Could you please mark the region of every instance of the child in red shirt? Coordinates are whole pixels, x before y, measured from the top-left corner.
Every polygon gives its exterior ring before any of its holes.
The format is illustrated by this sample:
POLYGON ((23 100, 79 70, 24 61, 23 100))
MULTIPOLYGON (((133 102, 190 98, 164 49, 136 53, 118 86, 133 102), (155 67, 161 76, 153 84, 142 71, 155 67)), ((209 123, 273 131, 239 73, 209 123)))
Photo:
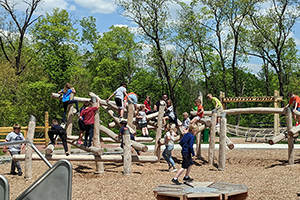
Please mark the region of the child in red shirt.
MULTIPOLYGON (((284 108, 284 109, 288 107, 289 105, 294 104, 293 112, 294 110, 296 110, 300 112, 300 98, 299 96, 294 94, 291 92, 289 92, 288 95, 289 99, 290 98, 289 102, 284 108)), ((295 119, 296 125, 294 126, 298 126, 300 122, 300 116, 298 116, 298 121, 297 123, 297 118, 295 114, 293 113, 294 121, 295 119)))
POLYGON ((91 145, 92 140, 93 136, 95 119, 94 120, 95 111, 98 110, 99 106, 99 99, 97 99, 97 105, 96 107, 92 107, 92 102, 85 102, 83 107, 84 107, 80 114, 80 119, 83 120, 85 129, 85 139, 84 146, 86 147, 90 147, 91 145), (87 139, 89 136, 89 142, 87 145, 87 139))
POLYGON ((200 99, 196 99, 195 101, 194 99, 194 103, 197 107, 197 111, 196 115, 192 120, 190 124, 194 125, 196 123, 203 117, 204 111, 202 104, 201 106, 201 101, 200 99))

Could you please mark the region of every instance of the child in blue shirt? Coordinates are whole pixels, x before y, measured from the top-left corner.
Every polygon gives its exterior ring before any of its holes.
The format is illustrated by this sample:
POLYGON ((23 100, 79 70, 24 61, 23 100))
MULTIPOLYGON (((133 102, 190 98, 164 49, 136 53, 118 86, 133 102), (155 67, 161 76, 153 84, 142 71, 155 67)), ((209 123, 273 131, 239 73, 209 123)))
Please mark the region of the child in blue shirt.
POLYGON ((183 158, 182 165, 181 169, 177 172, 176 176, 171 181, 177 185, 179 185, 181 184, 178 180, 179 177, 183 172, 186 168, 186 173, 184 178, 182 179, 185 181, 190 182, 194 180, 188 176, 191 170, 193 163, 193 161, 196 157, 193 149, 194 139, 195 141, 195 136, 198 132, 198 128, 196 125, 192 125, 192 123, 189 127, 189 132, 185 134, 182 138, 179 143, 181 145, 182 149, 181 153, 183 158))

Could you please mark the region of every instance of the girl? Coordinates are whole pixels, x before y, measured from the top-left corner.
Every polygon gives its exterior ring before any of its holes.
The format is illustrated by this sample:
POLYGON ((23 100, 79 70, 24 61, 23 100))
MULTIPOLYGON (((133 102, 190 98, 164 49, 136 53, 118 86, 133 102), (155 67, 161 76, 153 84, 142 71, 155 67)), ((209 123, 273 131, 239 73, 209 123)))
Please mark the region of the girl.
POLYGON ((167 109, 164 115, 163 120, 163 126, 167 125, 166 124, 166 120, 169 120, 170 123, 174 123, 177 127, 178 125, 176 113, 173 110, 173 108, 171 100, 167 100, 166 105, 167 109))
POLYGON ((75 89, 72 86, 71 88, 71 84, 67 83, 66 84, 62 90, 57 93, 60 93, 58 94, 63 93, 63 97, 62 100, 64 108, 63 119, 63 123, 65 123, 65 117, 68 105, 71 104, 75 103, 77 112, 77 115, 81 114, 80 113, 78 107, 78 101, 76 100, 70 100, 70 97, 71 93, 76 93, 75 89))
POLYGON ((135 117, 139 119, 138 124, 140 128, 142 131, 143 136, 144 136, 148 137, 149 135, 147 127, 147 123, 145 110, 146 110, 144 105, 141 105, 139 109, 138 115, 139 116, 135 117))
POLYGON ((145 100, 144 103, 146 109, 146 113, 147 115, 155 112, 156 111, 151 111, 151 97, 148 95, 147 95, 145 100))
POLYGON ((171 153, 174 148, 174 138, 177 136, 175 132, 175 128, 171 127, 171 126, 169 123, 165 128, 166 132, 167 130, 165 137, 164 136, 165 143, 164 143, 166 148, 165 149, 162 154, 165 159, 167 162, 169 166, 169 172, 172 167, 174 168, 170 171, 173 172, 177 171, 175 164, 171 156, 171 153))

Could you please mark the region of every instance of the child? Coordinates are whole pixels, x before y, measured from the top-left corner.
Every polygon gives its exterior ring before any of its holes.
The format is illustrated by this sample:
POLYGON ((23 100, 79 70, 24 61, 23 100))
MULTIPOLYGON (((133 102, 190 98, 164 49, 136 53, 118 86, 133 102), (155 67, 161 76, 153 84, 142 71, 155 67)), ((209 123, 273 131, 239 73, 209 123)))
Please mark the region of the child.
POLYGON ((172 102, 171 100, 167 100, 166 105, 167 109, 164 115, 163 120, 163 126, 167 125, 166 124, 166 120, 169 120, 170 123, 174 123, 177 127, 178 126, 177 117, 173 110, 172 102))
MULTIPOLYGON (((123 148, 123 139, 122 134, 123 136, 124 132, 127 128, 126 125, 127 127, 127 123, 126 121, 122 121, 120 122, 121 126, 121 129, 119 131, 119 135, 116 137, 119 138, 117 137, 121 138, 121 143, 120 147, 123 148)), ((134 137, 132 133, 130 133, 130 139, 134 141, 135 141, 134 137)), ((141 152, 140 151, 135 149, 136 153, 139 155, 141 155, 141 152)))
POLYGON ((215 108, 217 112, 217 125, 216 125, 217 127, 220 126, 220 116, 223 110, 223 107, 220 101, 221 100, 219 100, 215 97, 212 96, 212 94, 208 94, 207 97, 209 100, 213 100, 212 101, 215 106, 215 108))
MULTIPOLYGON (((121 120, 123 119, 124 109, 124 95, 127 96, 129 95, 126 92, 126 83, 121 83, 119 88, 112 94, 111 95, 106 101, 109 102, 110 99, 115 95, 116 95, 115 100, 116 104, 118 108, 118 114, 121 120)), ((130 100, 132 101, 133 100, 129 98, 129 100, 130 100)))
POLYGON ((145 106, 143 105, 141 105, 139 109, 138 116, 136 117, 138 120, 138 124, 140 128, 142 131, 143 136, 144 136, 148 137, 149 135, 147 125, 146 115, 145 110, 145 106))
POLYGON ((190 117, 189 119, 188 114, 189 113, 185 112, 183 114, 183 119, 182 124, 184 132, 188 132, 188 128, 190 124, 190 117))
POLYGON ((48 132, 49 138, 51 142, 50 143, 54 145, 55 144, 54 135, 59 135, 60 139, 61 137, 62 142, 65 152, 66 156, 70 155, 69 154, 68 152, 67 139, 67 135, 65 129, 58 125, 58 121, 55 119, 52 120, 52 125, 50 130, 48 132))
POLYGON ((77 115, 79 115, 78 102, 77 100, 70 100, 70 97, 71 93, 76 93, 75 89, 72 86, 71 88, 71 84, 67 83, 66 84, 62 90, 57 93, 60 93, 58 94, 63 93, 63 97, 62 100, 64 108, 63 118, 63 122, 65 125, 65 118, 68 105, 71 104, 75 103, 77 112, 77 115))
MULTIPOLYGON (((19 124, 14 124, 13 127, 13 131, 8 134, 5 139, 7 143, 8 142, 12 142, 21 140, 25 140, 25 139, 20 131, 21 127, 19 124)), ((19 161, 16 161, 12 160, 10 173, 11 175, 15 175, 22 176, 22 170, 19 161), (15 172, 15 168, 17 168, 18 172, 19 173, 15 172)), ((20 145, 21 144, 17 144, 13 145, 9 145, 8 148, 11 155, 11 156, 15 155, 20 154, 21 150, 22 149, 23 149, 25 145, 24 144, 20 145)), ((6 146, 4 146, 3 152, 6 153, 6 146)))
POLYGON ((85 137, 84 146, 86 147, 90 147, 93 137, 94 128, 95 118, 94 120, 95 111, 98 110, 99 106, 99 100, 97 97, 97 105, 96 107, 92 107, 92 102, 85 102, 84 105, 84 110, 81 111, 80 115, 80 119, 83 120, 85 129, 85 137), (89 142, 87 145, 87 139, 89 136, 89 142))
MULTIPOLYGON (((284 109, 288 107, 289 105, 294 104, 294 106, 293 110, 296 110, 300 112, 300 100, 299 96, 292 93, 293 92, 288 92, 288 97, 290 98, 289 102, 284 108, 284 109)), ((300 122, 300 116, 298 116, 298 121, 297 123, 297 118, 295 114, 293 112, 293 116, 296 124, 294 125, 297 126, 298 126, 300 122)))
MULTIPOLYGON (((82 140, 84 132, 85 132, 85 129, 83 119, 82 121, 79 117, 78 121, 80 133, 79 131, 79 138, 77 142, 79 144, 83 144, 82 140)), ((81 113, 84 108, 84 107, 85 106, 81 107, 80 112, 81 113)))
POLYGON ((138 98, 137 94, 136 94, 132 92, 128 93, 128 96, 125 96, 124 99, 124 104, 126 107, 126 103, 128 98, 132 100, 136 111, 137 110, 138 110, 137 106, 138 98))
POLYGON ((201 106, 201 101, 200 99, 196 99, 195 101, 194 99, 194 103, 197 107, 197 111, 196 115, 191 122, 191 124, 195 124, 203 117, 204 111, 202 104, 201 106))
POLYGON ((177 185, 179 185, 181 184, 178 180, 179 177, 183 172, 186 168, 186 173, 184 178, 182 179, 185 181, 190 182, 194 180, 188 176, 191 170, 193 163, 193 161, 196 157, 193 148, 195 137, 196 133, 197 135, 198 129, 196 125, 190 125, 189 128, 189 132, 185 134, 182 138, 179 143, 180 144, 182 148, 181 152, 183 160, 181 169, 177 172, 176 176, 171 181, 177 185))
POLYGON ((164 141, 165 147, 165 149, 162 154, 165 159, 167 162, 169 166, 169 171, 173 166, 173 170, 170 171, 173 172, 177 171, 175 164, 171 156, 172 151, 174 148, 174 138, 177 136, 174 129, 176 128, 171 127, 169 123, 165 128, 166 132, 167 130, 165 137, 164 136, 165 143, 164 141))

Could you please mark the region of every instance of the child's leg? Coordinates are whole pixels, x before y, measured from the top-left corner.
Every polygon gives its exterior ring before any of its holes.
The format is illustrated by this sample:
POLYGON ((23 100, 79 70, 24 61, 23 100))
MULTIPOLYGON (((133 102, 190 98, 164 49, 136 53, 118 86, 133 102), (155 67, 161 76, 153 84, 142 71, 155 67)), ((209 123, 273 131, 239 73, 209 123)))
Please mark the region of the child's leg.
POLYGON ((143 136, 146 136, 145 128, 142 128, 142 132, 143 136))
POLYGON ((67 110, 68 103, 67 102, 63 102, 64 111, 63 114, 63 123, 65 123, 65 118, 67 110))
POLYGON ((195 116, 190 123, 190 124, 194 125, 197 121, 197 118, 195 116))
POLYGON ((94 125, 92 124, 90 125, 89 138, 89 142, 88 147, 90 147, 92 142, 94 129, 94 125))
POLYGON ((166 147, 163 152, 162 154, 165 160, 167 161, 168 165, 170 165, 170 161, 168 156, 167 153, 167 147, 166 147))
POLYGON ((66 133, 60 133, 59 135, 60 139, 61 137, 62 143, 66 154, 68 151, 67 141, 67 137, 66 133))
POLYGON ((149 136, 149 134, 147 126, 146 126, 145 130, 146 134, 146 136, 149 136))
POLYGON ((190 165, 187 170, 185 176, 186 177, 188 177, 190 172, 192 168, 192 165, 190 165))
POLYGON ((122 108, 121 107, 119 116, 123 118, 124 110, 124 108, 122 108))
POLYGON ((78 141, 82 141, 84 131, 80 131, 79 136, 79 137, 78 141))
POLYGON ((177 179, 178 179, 185 169, 184 168, 180 168, 174 178, 177 179))
POLYGON ((89 125, 85 126, 85 135, 84 146, 87 146, 87 141, 89 133, 89 126, 87 126, 89 125))

